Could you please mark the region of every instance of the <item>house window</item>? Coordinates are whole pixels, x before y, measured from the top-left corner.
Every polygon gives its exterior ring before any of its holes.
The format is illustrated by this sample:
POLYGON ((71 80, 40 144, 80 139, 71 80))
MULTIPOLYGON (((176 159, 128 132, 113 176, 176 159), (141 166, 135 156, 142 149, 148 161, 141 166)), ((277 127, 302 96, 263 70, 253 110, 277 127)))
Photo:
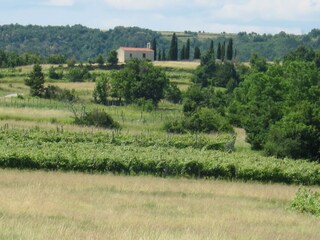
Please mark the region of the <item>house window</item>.
POLYGON ((130 53, 130 58, 132 58, 132 53, 130 53))
POLYGON ((146 58, 146 54, 144 52, 143 54, 143 58, 146 58))

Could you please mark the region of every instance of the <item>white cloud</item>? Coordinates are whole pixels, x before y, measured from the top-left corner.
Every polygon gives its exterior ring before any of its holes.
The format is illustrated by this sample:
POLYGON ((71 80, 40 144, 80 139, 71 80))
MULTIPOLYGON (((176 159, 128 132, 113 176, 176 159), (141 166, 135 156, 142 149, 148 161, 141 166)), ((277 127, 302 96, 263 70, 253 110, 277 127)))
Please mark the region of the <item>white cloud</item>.
POLYGON ((72 6, 75 2, 75 0, 50 0, 48 1, 47 1, 46 5, 55 6, 72 6))
POLYGON ((168 0, 119 0, 105 0, 106 3, 110 6, 118 9, 129 10, 150 10, 163 8, 171 6, 175 6, 180 4, 183 3, 183 0, 174 0, 176 1, 168 0))
POLYGON ((224 18, 230 19, 249 20, 255 19, 270 20, 287 20, 291 21, 298 20, 307 20, 320 14, 320 0, 271 0, 267 1, 249 0, 240 1, 229 1, 225 4, 219 10, 215 10, 219 17, 224 18))

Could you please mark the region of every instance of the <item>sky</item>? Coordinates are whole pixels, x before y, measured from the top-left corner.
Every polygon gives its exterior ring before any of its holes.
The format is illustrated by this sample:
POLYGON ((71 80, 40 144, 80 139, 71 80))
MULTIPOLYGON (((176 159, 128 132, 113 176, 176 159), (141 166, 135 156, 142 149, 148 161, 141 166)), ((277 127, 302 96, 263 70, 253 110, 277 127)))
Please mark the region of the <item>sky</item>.
POLYGON ((17 23, 24 25, 32 24, 45 26, 50 25, 58 26, 80 24, 92 28, 97 28, 105 30, 111 29, 117 26, 135 26, 160 31, 201 31, 218 33, 223 32, 232 33, 245 32, 268 33, 275 34, 281 31, 296 34, 305 34, 316 28, 320 28, 320 0, 198 0, 0 0, 0 25, 17 23))

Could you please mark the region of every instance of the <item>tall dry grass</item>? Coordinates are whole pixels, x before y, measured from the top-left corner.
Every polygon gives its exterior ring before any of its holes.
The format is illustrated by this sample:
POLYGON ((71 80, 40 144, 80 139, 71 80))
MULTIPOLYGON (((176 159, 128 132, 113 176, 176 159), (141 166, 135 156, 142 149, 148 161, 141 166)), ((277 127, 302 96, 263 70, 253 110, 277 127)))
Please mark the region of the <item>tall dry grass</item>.
POLYGON ((313 217, 292 212, 286 209, 296 192, 299 186, 272 185, 228 182, 206 180, 167 179, 148 177, 132 177, 101 175, 90 175, 69 173, 39 172, 24 172, 8 170, 0 170, 0 239, 177 239, 304 239, 313 240, 320 239, 320 220, 313 217))

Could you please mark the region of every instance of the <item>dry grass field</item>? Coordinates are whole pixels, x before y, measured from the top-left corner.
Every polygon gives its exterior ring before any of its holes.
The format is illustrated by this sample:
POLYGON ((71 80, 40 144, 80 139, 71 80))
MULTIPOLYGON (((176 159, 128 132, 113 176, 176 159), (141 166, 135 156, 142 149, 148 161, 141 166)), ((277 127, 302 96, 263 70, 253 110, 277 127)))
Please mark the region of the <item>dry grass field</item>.
POLYGON ((166 67, 178 68, 185 69, 196 69, 196 67, 200 65, 200 62, 198 61, 156 61, 154 62, 153 62, 155 66, 166 67))
POLYGON ((148 177, 133 177, 102 175, 91 175, 71 173, 43 172, 34 172, 11 170, 0 170, 0 239, 150 239, 266 239, 315 240, 320 239, 320 222, 317 218, 307 215, 295 213, 287 208, 299 187, 295 186, 242 183, 207 180, 167 179, 148 177))

